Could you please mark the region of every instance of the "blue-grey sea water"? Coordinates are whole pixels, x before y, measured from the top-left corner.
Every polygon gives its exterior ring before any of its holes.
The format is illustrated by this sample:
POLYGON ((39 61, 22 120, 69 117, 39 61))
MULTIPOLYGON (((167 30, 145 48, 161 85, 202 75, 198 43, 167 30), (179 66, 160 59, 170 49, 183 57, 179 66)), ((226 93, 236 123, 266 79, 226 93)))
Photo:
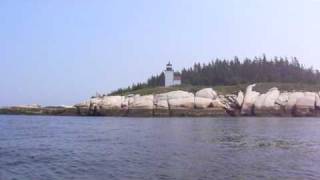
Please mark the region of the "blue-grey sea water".
POLYGON ((0 116, 0 180, 62 180, 66 179, 85 180, 110 180, 117 179, 121 180, 132 179, 143 180, 156 179, 176 179, 180 180, 197 179, 201 180, 214 179, 320 179, 320 119, 312 118, 120 118, 98 117, 66 117, 24 116, 0 116))

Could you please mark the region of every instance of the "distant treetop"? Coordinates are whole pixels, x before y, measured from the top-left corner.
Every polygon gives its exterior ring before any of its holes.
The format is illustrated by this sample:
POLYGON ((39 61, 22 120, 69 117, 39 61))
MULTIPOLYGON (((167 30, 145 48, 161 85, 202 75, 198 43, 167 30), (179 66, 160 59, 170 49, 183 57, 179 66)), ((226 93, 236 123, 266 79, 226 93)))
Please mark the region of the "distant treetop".
MULTIPOLYGON (((252 59, 247 58, 242 61, 237 57, 231 60, 221 59, 217 59, 205 64, 196 63, 190 68, 185 68, 180 72, 176 72, 181 75, 182 84, 186 85, 205 86, 230 85, 264 82, 296 83, 305 83, 309 84, 320 83, 320 74, 318 70, 314 70, 312 67, 306 68, 294 57, 290 59, 281 57, 276 57, 269 59, 264 55, 261 57, 256 57, 252 59)), ((110 94, 121 94, 125 92, 151 87, 164 86, 164 73, 150 77, 145 83, 132 84, 134 85, 125 89, 119 89, 110 94)))

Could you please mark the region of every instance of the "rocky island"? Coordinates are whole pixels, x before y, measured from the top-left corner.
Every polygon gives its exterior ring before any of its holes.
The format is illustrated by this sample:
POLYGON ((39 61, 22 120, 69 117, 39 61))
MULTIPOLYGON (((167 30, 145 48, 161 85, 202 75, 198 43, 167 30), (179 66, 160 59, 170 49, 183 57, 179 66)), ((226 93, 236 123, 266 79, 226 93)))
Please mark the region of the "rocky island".
POLYGON ((252 60, 246 59, 241 62, 236 56, 233 60, 216 60, 202 65, 198 62, 191 68, 183 69, 181 72, 175 71, 170 61, 166 66, 165 70, 159 75, 153 76, 143 83, 134 84, 124 89, 121 88, 106 95, 97 95, 83 102, 70 106, 55 106, 43 107, 38 105, 6 107, 0 109, 0 114, 54 115, 99 116, 160 117, 179 117, 183 116, 198 117, 233 116, 318 116, 320 109, 320 71, 310 68, 306 68, 294 57, 291 62, 286 58, 276 58, 269 60, 264 56, 252 60), (257 86, 251 82, 257 82, 257 86))
POLYGON ((304 92, 300 91, 294 92, 282 92, 276 87, 269 89, 266 93, 261 93, 254 90, 255 83, 247 87, 245 92, 240 91, 236 94, 219 95, 216 91, 211 88, 205 88, 193 93, 179 90, 160 94, 144 95, 133 94, 124 96, 103 96, 93 97, 86 101, 70 106, 54 106, 50 107, 32 106, 23 106, 5 107, 0 109, 0 114, 14 114, 37 115, 62 115, 85 116, 117 116, 140 117, 205 117, 228 116, 318 116, 320 109, 320 94, 317 92, 304 92))

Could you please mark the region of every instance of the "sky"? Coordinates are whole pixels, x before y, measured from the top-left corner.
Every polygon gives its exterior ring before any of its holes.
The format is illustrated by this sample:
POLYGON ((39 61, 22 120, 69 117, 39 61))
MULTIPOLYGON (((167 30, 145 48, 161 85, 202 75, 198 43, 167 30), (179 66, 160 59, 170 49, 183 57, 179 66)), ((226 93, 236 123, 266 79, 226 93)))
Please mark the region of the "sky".
POLYGON ((320 0, 164 0, 158 1, 146 0, 14 0, 0 0, 0 106, 25 104, 60 105, 71 105, 86 100, 97 92, 106 93, 121 87, 127 87, 133 83, 142 82, 152 75, 161 73, 164 69, 167 62, 171 61, 176 70, 180 70, 185 67, 190 67, 196 62, 205 63, 217 58, 232 58, 236 56, 242 58, 259 56, 265 53, 269 57, 279 56, 296 57, 305 65, 320 69, 320 0))

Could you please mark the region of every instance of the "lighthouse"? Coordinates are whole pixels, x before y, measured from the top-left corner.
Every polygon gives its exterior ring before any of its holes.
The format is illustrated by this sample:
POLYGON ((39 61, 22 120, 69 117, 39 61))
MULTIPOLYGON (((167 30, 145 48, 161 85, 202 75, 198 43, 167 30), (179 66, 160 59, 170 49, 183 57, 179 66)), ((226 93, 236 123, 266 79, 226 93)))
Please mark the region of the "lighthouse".
POLYGON ((166 65, 165 76, 165 87, 175 86, 177 85, 181 85, 181 78, 178 74, 177 76, 174 71, 171 63, 170 62, 166 65))

